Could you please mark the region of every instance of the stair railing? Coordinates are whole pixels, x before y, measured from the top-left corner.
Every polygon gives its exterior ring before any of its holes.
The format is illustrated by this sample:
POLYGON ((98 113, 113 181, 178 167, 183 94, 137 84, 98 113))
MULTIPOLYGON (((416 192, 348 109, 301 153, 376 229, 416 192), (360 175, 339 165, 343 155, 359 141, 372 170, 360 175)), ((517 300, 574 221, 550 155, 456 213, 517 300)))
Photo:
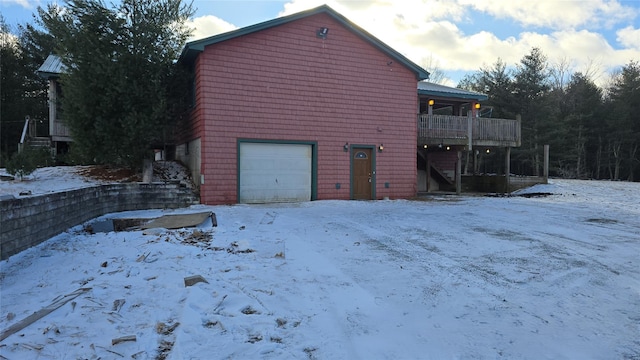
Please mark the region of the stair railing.
POLYGON ((28 128, 29 128, 30 117, 28 115, 25 117, 25 121, 21 137, 20 141, 18 145, 18 150, 19 154, 23 150, 25 141, 26 141, 28 128))

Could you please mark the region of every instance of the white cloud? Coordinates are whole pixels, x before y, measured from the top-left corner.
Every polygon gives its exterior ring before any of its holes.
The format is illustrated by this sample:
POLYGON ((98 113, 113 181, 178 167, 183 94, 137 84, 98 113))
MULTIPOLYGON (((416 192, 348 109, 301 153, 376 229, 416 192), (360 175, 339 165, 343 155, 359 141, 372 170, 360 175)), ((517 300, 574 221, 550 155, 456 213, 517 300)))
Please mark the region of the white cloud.
POLYGON ((33 9, 40 5, 41 3, 40 1, 36 0, 37 1, 23 0, 0 0, 3 4, 2 3, 3 6, 8 5, 17 5, 22 7, 26 9, 33 9))
POLYGON ((546 0, 528 1, 506 0, 460 0, 460 2, 474 9, 502 19, 507 19, 525 26, 544 27, 555 29, 570 29, 580 27, 594 28, 603 26, 610 27, 614 24, 626 20, 632 20, 639 14, 634 8, 621 5, 617 0, 593 0, 579 1, 575 0, 567 1, 546 0))
POLYGON ((637 16, 637 10, 623 6, 617 1, 602 0, 570 1, 541 0, 537 1, 499 0, 460 0, 456 1, 412 0, 395 1, 387 0, 355 1, 345 0, 292 0, 286 4, 280 15, 286 15, 318 6, 325 3, 415 62, 420 65, 436 64, 444 72, 475 71, 485 65, 493 64, 499 58, 509 65, 515 65, 535 47, 539 47, 553 64, 567 59, 576 71, 582 71, 596 63, 601 65, 601 78, 607 78, 605 72, 640 56, 640 31, 629 27, 618 31, 618 41, 628 49, 614 49, 600 33, 575 29, 605 26, 637 16), (527 26, 538 26, 557 30, 548 34, 533 32, 514 33, 511 37, 502 39, 487 31, 465 34, 455 23, 471 22, 469 16, 472 11, 482 11, 496 17, 506 18, 527 26))
POLYGON ((226 32, 233 30, 237 28, 236 26, 225 21, 215 16, 207 15, 208 16, 197 17, 187 22, 187 27, 194 29, 190 40, 196 40, 205 38, 211 36, 226 32))
POLYGON ((617 36, 617 41, 625 47, 640 50, 640 29, 635 29, 631 26, 621 29, 616 32, 617 36))

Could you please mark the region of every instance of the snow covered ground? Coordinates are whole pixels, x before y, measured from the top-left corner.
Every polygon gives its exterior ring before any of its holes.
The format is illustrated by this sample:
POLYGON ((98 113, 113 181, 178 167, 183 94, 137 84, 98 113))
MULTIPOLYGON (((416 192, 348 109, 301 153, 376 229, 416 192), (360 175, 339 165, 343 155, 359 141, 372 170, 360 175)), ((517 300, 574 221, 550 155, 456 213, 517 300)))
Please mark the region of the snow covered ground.
POLYGON ((640 183, 552 180, 552 184, 536 186, 525 191, 553 193, 545 197, 434 196, 418 201, 327 201, 272 205, 198 206, 172 211, 156 210, 110 214, 101 218, 149 218, 168 214, 214 211, 219 227, 208 222, 194 229, 133 231, 90 234, 81 225, 0 263, 0 332, 79 288, 89 289, 68 303, 0 342, 0 358, 21 359, 495 359, 640 359, 640 183), (208 281, 186 286, 183 278, 199 274, 208 281), (134 335, 136 339, 112 345, 112 340, 134 335))
POLYGON ((84 177, 78 173, 89 168, 84 166, 64 167, 49 167, 36 169, 32 174, 28 175, 22 180, 8 180, 14 177, 7 173, 5 169, 0 169, 0 176, 2 179, 0 182, 0 196, 8 196, 21 197, 20 193, 26 194, 29 193, 35 195, 47 193, 71 190, 104 183, 101 181, 84 177))

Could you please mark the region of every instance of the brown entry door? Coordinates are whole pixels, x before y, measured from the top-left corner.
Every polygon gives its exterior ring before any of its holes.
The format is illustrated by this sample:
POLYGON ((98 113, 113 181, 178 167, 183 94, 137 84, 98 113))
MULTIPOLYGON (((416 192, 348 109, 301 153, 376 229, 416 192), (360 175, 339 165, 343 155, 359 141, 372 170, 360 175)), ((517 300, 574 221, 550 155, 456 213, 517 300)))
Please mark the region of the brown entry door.
POLYGON ((352 154, 352 162, 353 199, 360 200, 368 200, 372 199, 373 174, 372 173, 372 149, 368 148, 354 148, 352 154))

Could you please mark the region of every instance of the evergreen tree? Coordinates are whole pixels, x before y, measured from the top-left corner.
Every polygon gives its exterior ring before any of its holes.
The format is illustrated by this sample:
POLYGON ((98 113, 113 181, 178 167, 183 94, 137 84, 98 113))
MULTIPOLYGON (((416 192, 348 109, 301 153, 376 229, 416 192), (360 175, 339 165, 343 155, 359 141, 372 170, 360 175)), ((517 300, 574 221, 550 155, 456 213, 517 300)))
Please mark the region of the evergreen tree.
POLYGON ((566 145, 560 153, 566 161, 565 174, 570 177, 576 177, 581 178, 594 176, 597 172, 595 166, 597 162, 594 155, 598 150, 592 148, 592 152, 588 151, 588 144, 598 144, 598 139, 595 130, 601 111, 603 94, 601 89, 596 84, 581 73, 574 73, 571 78, 562 102, 564 126, 566 136, 562 140, 566 145))
POLYGON ((609 142, 614 162, 611 177, 616 180, 623 178, 633 181, 640 177, 638 173, 640 160, 640 65, 637 61, 633 61, 623 67, 620 73, 615 77, 612 85, 608 90, 609 95, 608 100, 612 110, 608 119, 610 134, 609 142))
POLYGON ((495 118, 514 118, 517 112, 513 105, 513 82, 511 72, 507 70, 505 63, 499 58, 493 66, 488 68, 482 68, 477 72, 471 75, 465 76, 458 85, 457 87, 486 94, 489 99, 483 106, 491 107, 492 111, 491 116, 495 118))
POLYGON ((0 110, 0 147, 3 157, 7 158, 17 150, 26 116, 42 124, 38 129, 38 134, 45 135, 48 128, 46 125, 47 113, 46 83, 36 75, 35 71, 40 64, 34 63, 18 37, 14 35, 4 21, 0 15, 0 99, 1 103, 0 110))
POLYGON ((539 48, 533 48, 530 54, 524 56, 517 67, 514 82, 514 104, 522 117, 522 148, 514 152, 514 157, 527 167, 533 175, 541 175, 542 162, 541 157, 541 150, 549 136, 548 131, 553 129, 552 119, 555 115, 553 106, 551 106, 549 94, 550 87, 548 83, 549 77, 546 58, 539 48))
POLYGON ((116 9, 108 8, 101 0, 68 0, 64 9, 51 4, 47 10, 39 9, 41 19, 48 31, 58 42, 57 50, 68 70, 61 78, 64 94, 62 102, 65 119, 71 129, 75 148, 87 158, 101 163, 136 167, 151 155, 151 150, 164 144, 172 132, 173 116, 170 111, 173 101, 169 94, 174 84, 174 62, 178 57, 189 33, 183 23, 193 14, 191 4, 185 4, 180 0, 123 0, 116 9))

